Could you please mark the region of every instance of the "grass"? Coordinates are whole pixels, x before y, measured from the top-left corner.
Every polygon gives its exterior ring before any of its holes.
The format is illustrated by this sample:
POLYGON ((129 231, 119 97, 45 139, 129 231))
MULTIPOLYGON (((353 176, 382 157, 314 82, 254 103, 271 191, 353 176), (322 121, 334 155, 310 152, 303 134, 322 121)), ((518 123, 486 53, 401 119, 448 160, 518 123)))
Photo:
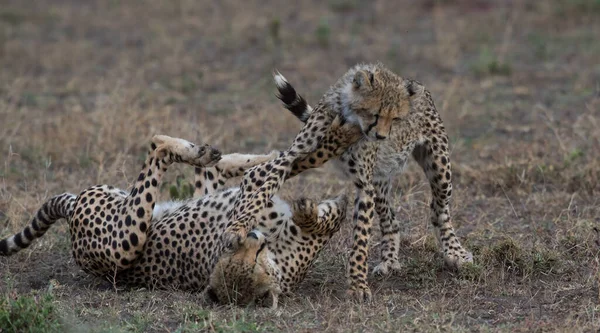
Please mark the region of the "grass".
POLYGON ((485 46, 481 48, 478 58, 472 65, 472 69, 475 74, 479 76, 490 75, 509 75, 511 72, 511 67, 509 63, 503 62, 499 60, 498 56, 491 51, 489 47, 485 46))
MULTIPOLYGON (((588 332, 600 327, 598 284, 600 261, 598 237, 600 182, 599 70, 593 32, 600 29, 595 1, 554 1, 519 3, 502 1, 425 1, 382 1, 371 7, 355 0, 336 0, 286 6, 276 2, 114 2, 9 2, 0 9, 0 229, 0 238, 20 230, 48 197, 66 191, 76 193, 90 185, 106 183, 126 189, 135 180, 151 136, 161 133, 216 145, 224 152, 264 153, 287 146, 301 125, 278 104, 270 78, 273 67, 279 69, 313 105, 335 80, 356 62, 381 60, 402 75, 422 81, 431 92, 451 138, 454 183, 452 203, 453 222, 463 243, 474 253, 475 262, 455 271, 445 268, 429 222, 430 191, 421 170, 412 161, 395 181, 391 196, 402 228, 401 271, 387 276, 368 276, 375 300, 369 305, 345 300, 345 272, 353 227, 347 222, 322 253, 296 294, 282 299, 278 311, 253 307, 203 308, 196 294, 177 291, 115 290, 111 283, 88 276, 72 262, 66 223, 59 222, 25 252, 0 260, 0 325, 1 331, 132 332, 292 332, 477 331, 486 332, 567 331, 588 332)), ((288 181, 282 193, 283 197, 324 196, 340 191, 348 182, 330 165, 288 181)), ((192 194, 187 183, 194 170, 175 166, 167 174, 161 198, 186 198, 192 194)), ((376 223, 369 261, 371 268, 379 261, 380 240, 376 223)))
POLYGON ((315 36, 317 41, 320 46, 325 47, 329 46, 331 33, 331 28, 327 19, 328 18, 322 18, 316 28, 315 32, 315 36))
POLYGON ((61 329, 61 325, 58 319, 59 317, 55 309, 53 296, 47 292, 33 291, 31 292, 19 295, 13 292, 13 295, 5 294, 0 300, 0 331, 5 332, 37 332, 41 333, 46 332, 57 332, 61 329))

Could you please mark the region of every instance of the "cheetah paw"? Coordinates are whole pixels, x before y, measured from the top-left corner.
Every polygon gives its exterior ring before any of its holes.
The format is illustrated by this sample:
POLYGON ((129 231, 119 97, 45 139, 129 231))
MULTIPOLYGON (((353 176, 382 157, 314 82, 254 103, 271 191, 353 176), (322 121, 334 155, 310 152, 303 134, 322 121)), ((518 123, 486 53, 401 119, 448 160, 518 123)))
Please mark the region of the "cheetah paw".
POLYGON ((391 273, 400 271, 401 269, 401 265, 397 259, 393 259, 395 260, 387 260, 382 262, 376 266, 373 270, 373 274, 380 276, 385 276, 391 273))
POLYGON ((456 253, 448 254, 445 255, 445 261, 446 265, 453 269, 460 269, 464 263, 472 263, 473 261, 473 255, 470 251, 462 250, 456 253))
POLYGON ((363 285, 359 286, 354 286, 349 288, 346 293, 348 299, 352 299, 360 303, 370 303, 372 300, 372 294, 370 288, 366 285, 363 285))
POLYGON ((227 247, 235 249, 244 241, 247 235, 246 229, 242 226, 237 226, 233 225, 226 229, 222 236, 223 241, 226 246, 227 247))

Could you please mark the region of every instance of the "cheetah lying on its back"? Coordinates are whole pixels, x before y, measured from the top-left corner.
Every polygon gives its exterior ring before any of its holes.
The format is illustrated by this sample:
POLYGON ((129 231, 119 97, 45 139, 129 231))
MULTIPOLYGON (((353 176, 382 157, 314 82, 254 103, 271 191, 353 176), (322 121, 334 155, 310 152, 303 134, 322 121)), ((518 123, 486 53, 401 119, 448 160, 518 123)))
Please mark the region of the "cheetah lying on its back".
POLYGON ((318 203, 307 199, 300 199, 289 203, 275 197, 256 218, 259 222, 255 230, 250 231, 244 241, 228 249, 221 240, 221 235, 225 229, 228 215, 239 196, 240 188, 221 189, 227 179, 240 176, 250 167, 279 156, 277 152, 266 155, 231 154, 223 156, 215 149, 164 136, 155 136, 150 153, 130 194, 107 185, 90 187, 77 196, 67 193, 55 196, 46 202, 22 232, 0 241, 0 255, 10 255, 26 247, 36 238, 41 237, 56 220, 63 218, 68 220, 73 254, 77 263, 87 272, 126 284, 150 287, 173 287, 191 290, 205 290, 204 296, 211 301, 245 304, 260 298, 276 307, 279 293, 291 291, 303 278, 322 247, 339 228, 345 214, 347 202, 345 195, 318 203), (185 163, 196 167, 196 194, 203 195, 183 202, 168 202, 155 205, 161 176, 172 162, 185 163))

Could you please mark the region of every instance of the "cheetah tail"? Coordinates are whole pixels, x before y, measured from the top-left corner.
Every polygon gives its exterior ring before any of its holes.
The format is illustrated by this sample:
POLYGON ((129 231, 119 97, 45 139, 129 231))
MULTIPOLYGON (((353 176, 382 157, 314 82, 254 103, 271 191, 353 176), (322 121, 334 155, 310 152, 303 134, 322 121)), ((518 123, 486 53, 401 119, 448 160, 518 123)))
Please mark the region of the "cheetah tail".
POLYGON ((277 71, 273 73, 275 83, 278 91, 276 95, 283 103, 285 108, 287 109, 302 122, 305 123, 308 119, 312 110, 312 108, 301 95, 297 94, 295 89, 287 80, 284 76, 277 71))
POLYGON ((17 252, 29 246, 33 240, 42 236, 55 222, 61 218, 68 218, 72 215, 76 199, 76 195, 65 193, 53 197, 44 203, 30 223, 21 232, 7 238, 0 240, 0 256, 7 256, 17 252))

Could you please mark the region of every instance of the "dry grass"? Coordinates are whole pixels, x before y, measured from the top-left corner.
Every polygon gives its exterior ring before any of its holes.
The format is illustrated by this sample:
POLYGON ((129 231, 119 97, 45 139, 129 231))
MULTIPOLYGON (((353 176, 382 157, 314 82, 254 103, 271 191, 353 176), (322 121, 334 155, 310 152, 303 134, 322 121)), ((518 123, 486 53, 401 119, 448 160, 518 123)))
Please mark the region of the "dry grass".
MULTIPOLYGON (((600 68, 598 64, 600 17, 599 1, 379 1, 372 3, 352 0, 312 1, 294 5, 270 1, 198 1, 136 2, 63 0, 59 1, 4 1, 0 14, 0 237, 19 230, 48 196, 64 191, 76 192, 95 183, 110 183, 124 188, 131 184, 151 134, 162 133, 215 144, 225 151, 262 152, 285 147, 301 126, 277 104, 269 73, 276 66, 313 102, 350 66, 359 61, 382 61, 403 76, 415 78, 429 86, 451 135, 455 175, 454 218, 460 236, 475 255, 475 263, 458 273, 444 269, 427 222, 429 191, 422 173, 413 163, 398 181, 394 196, 403 225, 402 272, 385 278, 371 277, 375 302, 364 306, 344 300, 344 273, 351 226, 346 225, 324 252, 296 296, 285 299, 279 310, 230 308, 202 309, 195 294, 166 291, 114 291, 110 284, 84 275, 71 261, 66 224, 60 223, 30 249, 0 262, 0 317, 22 323, 21 313, 37 313, 38 332, 53 329, 57 319, 63 329, 74 331, 369 331, 593 331, 600 327, 598 243, 593 229, 600 221, 600 68)), ((329 166, 288 182, 283 194, 335 193, 345 182, 329 166)), ((187 168, 174 168, 166 180, 173 183, 177 174, 192 175, 187 168)), ((379 260, 378 236, 373 241, 372 262, 379 260)))

